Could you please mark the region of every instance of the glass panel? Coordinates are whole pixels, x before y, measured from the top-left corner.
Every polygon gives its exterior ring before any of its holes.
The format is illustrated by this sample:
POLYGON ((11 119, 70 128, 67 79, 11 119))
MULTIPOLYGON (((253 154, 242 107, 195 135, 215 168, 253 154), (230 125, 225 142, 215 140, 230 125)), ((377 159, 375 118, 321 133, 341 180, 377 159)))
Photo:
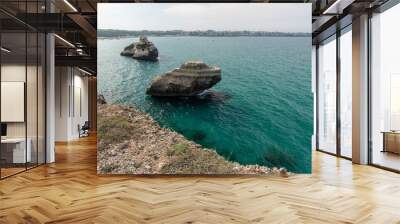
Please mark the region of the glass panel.
POLYGON ((37 58, 38 51, 37 47, 38 43, 38 37, 36 32, 31 32, 26 34, 28 39, 27 44, 27 54, 28 52, 27 59, 27 92, 26 97, 27 109, 27 148, 30 153, 28 154, 30 157, 27 164, 28 168, 33 167, 37 165, 37 161, 38 153, 37 155, 38 146, 37 142, 38 122, 37 118, 38 114, 37 101, 38 96, 37 95, 38 87, 37 89, 38 69, 37 65, 38 61, 38 56, 37 58))
POLYGON ((25 104, 26 82, 27 67, 26 66, 26 35, 24 31, 19 33, 1 33, 1 42, 2 48, 8 50, 1 50, 1 109, 2 138, 1 141, 1 154, 2 178, 25 170, 26 162, 30 160, 30 153, 32 152, 26 150, 26 133, 25 104))
MULTIPOLYGON (((37 32, 20 21, 16 20, 1 12, 0 13, 0 24, 1 56, 0 60, 1 70, 1 104, 2 140, 0 146, 0 177, 3 178, 35 166, 39 163, 45 163, 45 71, 44 67, 45 63, 45 35, 37 32)), ((41 13, 45 12, 45 0, 39 1, 1 1, 0 6, 5 9, 15 14, 20 13, 41 13)))
POLYGON ((38 163, 41 164, 45 163, 45 56, 46 58, 45 49, 45 35, 40 33, 39 32, 38 38, 39 36, 38 49, 38 86, 38 163))
POLYGON ((318 75, 318 113, 319 117, 318 126, 318 146, 320 150, 326 151, 332 153, 336 153, 336 41, 334 36, 332 39, 326 43, 319 46, 318 51, 318 70, 319 68, 318 75))
MULTIPOLYGON (((27 97, 26 101, 27 107, 26 106, 27 116, 27 150, 31 152, 30 155, 31 158, 28 160, 27 167, 29 168, 37 166, 38 150, 37 144, 38 120, 37 118, 38 114, 37 102, 38 94, 37 82, 38 70, 37 63, 38 65, 38 36, 36 31, 32 30, 27 30, 27 79, 26 85, 27 90, 26 97, 27 97)), ((38 5, 36 0, 31 2, 27 2, 26 13, 38 13, 38 5)), ((36 17, 30 20, 35 20, 36 17)), ((30 21, 34 23, 37 21, 30 21)))
POLYGON ((371 114, 372 126, 372 163, 400 171, 400 112, 399 108, 400 90, 400 64, 398 60, 398 54, 400 51, 400 34, 396 28, 400 19, 400 5, 397 5, 392 8, 380 14, 375 15, 372 19, 372 66, 371 106, 372 110, 371 114))
POLYGON ((352 34, 351 30, 341 35, 340 40, 340 70, 341 68, 340 77, 340 110, 341 132, 341 155, 347 157, 352 158, 352 34))

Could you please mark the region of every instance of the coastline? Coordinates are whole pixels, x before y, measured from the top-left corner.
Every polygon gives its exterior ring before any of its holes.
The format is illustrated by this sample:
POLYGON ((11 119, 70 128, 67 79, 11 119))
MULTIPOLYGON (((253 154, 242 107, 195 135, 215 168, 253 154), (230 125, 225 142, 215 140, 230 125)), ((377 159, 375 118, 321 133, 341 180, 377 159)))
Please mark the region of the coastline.
POLYGON ((126 30, 104 29, 99 29, 97 33, 98 37, 110 37, 133 36, 198 36, 217 37, 221 36, 230 37, 248 36, 252 36, 259 37, 257 36, 274 37, 311 37, 311 33, 305 32, 286 32, 268 31, 246 30, 126 30))
MULTIPOLYGON (((148 35, 146 36, 150 38, 155 37, 180 37, 178 38, 187 37, 198 37, 211 38, 216 37, 231 38, 250 37, 256 38, 273 37, 288 37, 301 38, 306 36, 248 36, 244 35, 240 36, 209 36, 191 35, 148 35)), ((99 40, 117 40, 122 39, 137 38, 141 36, 139 35, 129 35, 127 36, 100 36, 96 38, 99 40)))
POLYGON ((198 144, 185 138, 184 136, 167 128, 163 128, 148 114, 140 111, 133 107, 114 104, 98 103, 98 134, 99 138, 98 147, 98 161, 97 170, 99 174, 181 174, 248 174, 282 176, 288 176, 286 169, 270 168, 264 166, 254 165, 240 165, 239 163, 229 161, 217 154, 215 150, 205 148, 198 144))

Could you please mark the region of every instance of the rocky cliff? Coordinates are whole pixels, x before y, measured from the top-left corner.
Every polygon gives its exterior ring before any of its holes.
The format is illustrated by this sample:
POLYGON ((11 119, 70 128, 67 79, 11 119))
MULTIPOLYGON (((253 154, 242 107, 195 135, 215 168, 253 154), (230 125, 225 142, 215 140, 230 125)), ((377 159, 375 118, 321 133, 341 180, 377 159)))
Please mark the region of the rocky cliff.
POLYGON ((283 176, 287 176, 286 170, 253 165, 244 166, 237 163, 228 161, 211 149, 204 148, 194 142, 188 140, 180 134, 165 128, 160 127, 156 121, 147 114, 139 111, 134 108, 120 105, 98 104, 98 173, 103 174, 262 174, 283 176))

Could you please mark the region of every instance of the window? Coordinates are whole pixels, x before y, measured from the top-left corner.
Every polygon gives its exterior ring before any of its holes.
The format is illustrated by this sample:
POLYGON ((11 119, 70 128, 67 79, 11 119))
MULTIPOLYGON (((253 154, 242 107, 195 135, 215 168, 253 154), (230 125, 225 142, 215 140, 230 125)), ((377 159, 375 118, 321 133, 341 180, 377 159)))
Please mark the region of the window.
POLYGON ((396 74, 391 74, 390 81, 390 123, 390 130, 400 130, 400 79, 400 73, 396 74))
POLYGON ((371 19, 371 38, 372 42, 371 57, 372 61, 371 82, 371 109, 370 114, 371 118, 371 136, 372 145, 370 157, 373 164, 396 170, 400 170, 400 65, 398 56, 400 51, 400 33, 397 27, 400 20, 400 4, 399 4, 379 14, 375 14, 371 19))
POLYGON ((318 51, 318 124, 318 148, 321 150, 332 153, 336 153, 336 83, 336 36, 333 36, 324 43, 319 46, 318 51))
POLYGON ((340 150, 340 154, 345 157, 352 158, 352 38, 351 25, 342 31, 340 38, 340 123, 340 144, 341 142, 340 150))

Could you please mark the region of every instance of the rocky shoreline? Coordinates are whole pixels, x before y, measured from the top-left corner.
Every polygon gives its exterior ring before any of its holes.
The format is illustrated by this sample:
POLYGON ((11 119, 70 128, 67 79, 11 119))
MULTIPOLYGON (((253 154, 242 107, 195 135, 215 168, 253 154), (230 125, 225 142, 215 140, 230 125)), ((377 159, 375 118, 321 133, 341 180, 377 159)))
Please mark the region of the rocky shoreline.
POLYGON ((255 165, 241 165, 235 162, 227 161, 213 150, 204 148, 198 144, 188 140, 180 134, 165 128, 160 127, 156 121, 147 114, 140 111, 132 107, 120 105, 115 105, 98 102, 98 134, 99 138, 98 147, 98 158, 97 169, 99 174, 256 174, 280 176, 288 176, 286 169, 271 168, 255 165))

